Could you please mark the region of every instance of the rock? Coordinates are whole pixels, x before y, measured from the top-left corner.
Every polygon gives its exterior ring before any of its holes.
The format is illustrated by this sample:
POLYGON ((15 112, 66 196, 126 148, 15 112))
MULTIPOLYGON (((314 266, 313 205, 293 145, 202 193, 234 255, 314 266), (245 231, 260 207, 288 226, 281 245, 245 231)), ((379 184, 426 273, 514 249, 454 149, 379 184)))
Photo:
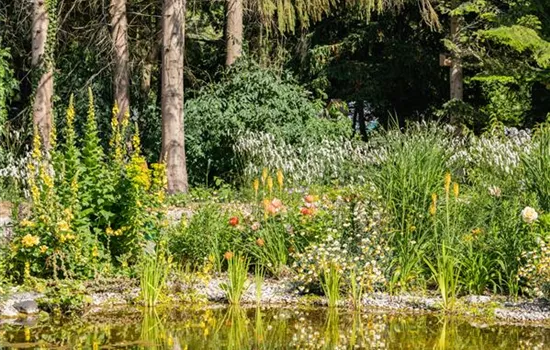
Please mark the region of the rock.
POLYGON ((488 296, 478 295, 470 295, 465 298, 465 302, 471 304, 485 304, 490 302, 491 300, 492 299, 488 296))
POLYGON ((10 318, 13 317, 17 317, 19 313, 18 312, 13 306, 14 305, 4 305, 0 307, 0 316, 2 317, 6 317, 10 318))
POLYGON ((37 302, 33 300, 25 300, 13 304, 13 308, 14 308, 19 312, 25 314, 34 314, 39 313, 39 310, 37 302))

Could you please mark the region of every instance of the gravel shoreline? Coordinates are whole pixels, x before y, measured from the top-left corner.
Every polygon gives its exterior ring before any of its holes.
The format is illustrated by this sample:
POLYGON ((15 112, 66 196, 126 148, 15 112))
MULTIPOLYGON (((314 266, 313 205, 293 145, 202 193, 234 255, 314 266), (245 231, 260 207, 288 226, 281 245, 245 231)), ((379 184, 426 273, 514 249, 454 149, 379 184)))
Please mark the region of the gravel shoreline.
MULTIPOLYGON (((480 324, 535 325, 550 326, 550 301, 541 299, 510 301, 501 296, 471 296, 459 298, 451 314, 471 318, 480 324)), ((364 296, 362 302, 364 312, 417 313, 444 313, 441 307, 441 299, 434 295, 407 294, 395 295, 384 293, 373 293, 364 296)), ((166 297, 170 303, 202 305, 206 308, 225 303, 225 299, 221 284, 228 281, 224 278, 217 277, 191 284, 173 283, 169 286, 172 293, 166 297)), ((259 304, 263 307, 327 306, 326 298, 315 295, 299 295, 291 281, 282 280, 265 280, 262 286, 261 298, 259 304)), ((38 317, 40 311, 37 301, 45 295, 38 292, 20 292, 14 287, 8 294, 0 297, 0 324, 24 324, 38 317)), ((89 288, 90 303, 86 310, 88 314, 108 312, 118 308, 134 306, 139 295, 139 289, 133 285, 122 287, 117 283, 103 285, 99 288, 89 288)), ((251 283, 243 296, 242 303, 245 307, 257 305, 255 284, 251 283)), ((342 302, 342 308, 347 308, 346 302, 342 302)))

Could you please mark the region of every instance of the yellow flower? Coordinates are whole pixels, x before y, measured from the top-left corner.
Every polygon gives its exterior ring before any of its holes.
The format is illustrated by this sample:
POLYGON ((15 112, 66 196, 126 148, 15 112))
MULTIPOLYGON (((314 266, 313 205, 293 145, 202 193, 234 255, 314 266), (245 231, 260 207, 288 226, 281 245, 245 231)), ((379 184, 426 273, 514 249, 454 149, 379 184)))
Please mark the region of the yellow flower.
POLYGON ((435 216, 437 208, 437 194, 433 193, 432 196, 432 202, 430 206, 429 211, 430 215, 435 216))
POLYGON ((255 180, 254 178, 253 184, 253 188, 256 194, 257 195, 259 188, 259 180, 257 177, 255 180))
POLYGON ((94 246, 92 250, 92 255, 93 257, 97 257, 99 256, 99 252, 97 246, 94 246))
POLYGON ((46 245, 43 245, 40 247, 40 251, 43 255, 48 249, 48 247, 46 245))
POLYGON ((280 168, 277 172, 277 181, 280 189, 282 190, 284 182, 284 177, 283 173, 281 169, 280 168))
POLYGON ((33 222, 28 220, 22 220, 20 223, 21 226, 24 227, 35 227, 36 225, 37 224, 33 222))
POLYGON ((114 232, 112 228, 111 227, 107 227, 106 232, 106 234, 110 236, 111 234, 112 236, 114 232))
POLYGON ((21 242, 24 247, 32 247, 38 245, 40 241, 39 237, 31 235, 32 234, 28 234, 23 237, 21 242))
POLYGON ((70 228, 68 224, 65 220, 63 220, 57 223, 57 229, 61 232, 66 232, 70 230, 70 228))
POLYGON ((455 182, 454 184, 453 182, 453 193, 455 198, 458 198, 459 194, 459 184, 455 182))
POLYGON ((29 278, 30 276, 30 262, 28 261, 25 262, 24 274, 25 278, 29 278))
POLYGON ((25 340, 26 342, 30 342, 31 335, 30 333, 30 329, 27 327, 25 327, 24 332, 25 340))
POLYGON ((445 175, 445 185, 444 183, 445 188, 445 192, 448 196, 449 193, 451 181, 451 175, 448 171, 445 175))
POLYGON ((262 176, 261 177, 262 183, 264 183, 264 185, 268 176, 268 170, 267 168, 263 168, 262 172, 262 176))
POLYGON ((270 177, 268 177, 267 182, 268 189, 271 194, 273 187, 273 179, 270 175, 270 177))

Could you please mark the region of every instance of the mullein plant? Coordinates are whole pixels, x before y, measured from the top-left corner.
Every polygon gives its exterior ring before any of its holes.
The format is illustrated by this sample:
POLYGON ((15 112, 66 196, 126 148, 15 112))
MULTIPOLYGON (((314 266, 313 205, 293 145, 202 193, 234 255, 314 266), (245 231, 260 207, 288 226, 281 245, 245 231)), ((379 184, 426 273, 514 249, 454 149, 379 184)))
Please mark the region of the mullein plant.
POLYGON ((156 239, 165 222, 163 203, 166 181, 164 164, 153 164, 150 169, 140 151, 140 143, 137 126, 134 130, 132 152, 126 150, 125 141, 130 135, 128 128, 128 115, 119 123, 112 123, 113 130, 110 153, 105 154, 98 134, 93 94, 90 88, 88 94, 88 110, 85 122, 82 146, 77 147, 75 127, 77 121, 73 97, 70 98, 65 118, 64 143, 58 145, 55 132, 50 135, 53 148, 45 152, 39 132, 35 130, 30 161, 27 166, 29 191, 32 204, 30 214, 18 222, 16 234, 11 246, 10 270, 16 277, 33 276, 61 278, 76 277, 88 278, 111 272, 113 259, 127 263, 131 256, 139 257, 147 239, 156 239))

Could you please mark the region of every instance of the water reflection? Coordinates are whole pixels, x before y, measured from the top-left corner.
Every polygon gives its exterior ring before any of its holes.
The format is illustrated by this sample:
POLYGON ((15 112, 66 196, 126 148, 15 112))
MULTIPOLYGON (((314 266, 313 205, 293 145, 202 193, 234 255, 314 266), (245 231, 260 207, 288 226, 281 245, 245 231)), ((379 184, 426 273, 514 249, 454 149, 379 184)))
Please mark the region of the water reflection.
POLYGON ((236 306, 226 308, 208 309, 185 309, 169 312, 152 309, 146 309, 139 313, 133 312, 121 313, 115 317, 95 316, 84 321, 52 321, 48 323, 0 326, 0 348, 24 348, 47 349, 55 348, 90 349, 123 348, 128 349, 167 349, 174 350, 197 349, 363 349, 550 349, 550 330, 543 327, 475 326, 463 320, 431 315, 414 315, 350 312, 334 309, 272 309, 252 308, 244 309, 236 306))

